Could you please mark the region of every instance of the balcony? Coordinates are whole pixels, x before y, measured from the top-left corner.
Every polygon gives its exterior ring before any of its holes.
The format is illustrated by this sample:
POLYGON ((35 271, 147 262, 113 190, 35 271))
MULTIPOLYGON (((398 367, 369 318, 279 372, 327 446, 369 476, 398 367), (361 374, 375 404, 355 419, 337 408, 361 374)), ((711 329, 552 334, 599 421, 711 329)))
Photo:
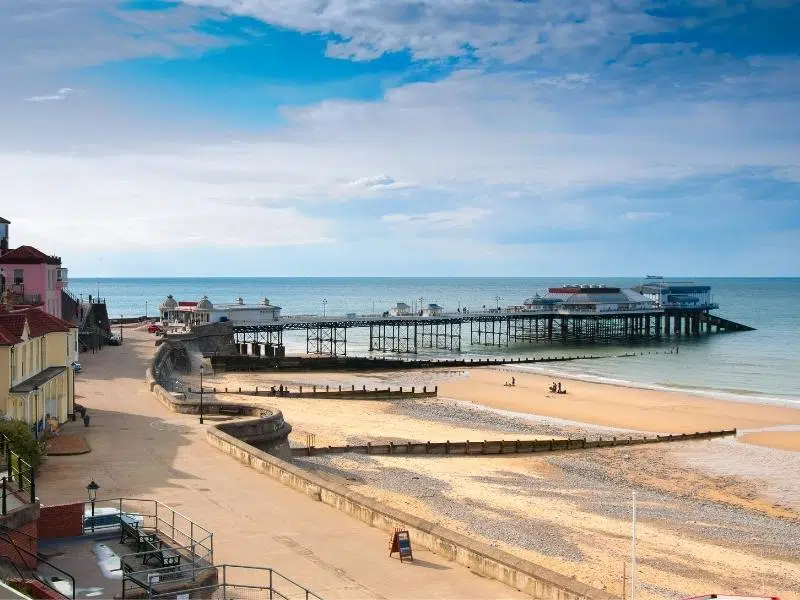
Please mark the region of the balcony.
POLYGON ((68 288, 68 268, 58 268, 57 271, 57 276, 56 280, 58 289, 68 288))

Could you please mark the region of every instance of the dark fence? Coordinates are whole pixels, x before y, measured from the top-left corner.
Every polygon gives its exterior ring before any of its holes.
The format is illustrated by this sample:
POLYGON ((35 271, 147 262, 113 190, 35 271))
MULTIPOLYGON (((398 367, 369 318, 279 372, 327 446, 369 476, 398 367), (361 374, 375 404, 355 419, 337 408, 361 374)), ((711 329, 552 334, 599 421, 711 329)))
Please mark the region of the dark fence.
POLYGON ((4 433, 0 438, 0 453, 4 458, 8 476, 2 478, 2 514, 7 515, 7 496, 17 493, 25 494, 30 503, 34 503, 36 498, 35 489, 35 470, 30 464, 13 450, 9 439, 4 433))
POLYGON ((447 442, 400 442, 394 443, 319 447, 304 447, 291 449, 293 456, 309 456, 352 453, 379 455, 495 455, 563 451, 599 448, 694 440, 703 440, 736 435, 737 429, 727 430, 664 435, 633 437, 600 437, 596 439, 578 438, 539 440, 508 440, 447 442))

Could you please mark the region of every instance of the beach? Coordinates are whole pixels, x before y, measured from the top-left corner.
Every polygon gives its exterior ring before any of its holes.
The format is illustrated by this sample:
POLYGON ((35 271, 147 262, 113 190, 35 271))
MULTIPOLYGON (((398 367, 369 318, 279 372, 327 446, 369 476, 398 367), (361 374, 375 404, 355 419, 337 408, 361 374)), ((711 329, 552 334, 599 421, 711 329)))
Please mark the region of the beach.
MULTIPOLYGON (((800 411, 782 406, 727 401, 693 395, 560 379, 568 394, 548 393, 552 378, 508 368, 476 368, 382 373, 227 373, 209 377, 206 384, 219 388, 330 385, 381 387, 438 386, 439 398, 389 401, 328 400, 304 398, 258 398, 258 402, 279 407, 293 427, 291 444, 303 447, 313 433, 315 446, 385 442, 623 436, 645 433, 677 433, 736 428, 746 432, 737 438, 534 456, 473 457, 329 456, 296 459, 297 463, 343 482, 354 489, 612 593, 621 593, 623 570, 630 557, 630 493, 636 490, 639 502, 640 597, 662 599, 719 591, 759 594, 762 575, 783 600, 800 599, 800 486, 787 473, 800 472, 800 459, 794 428, 800 428, 800 411)), ((216 394, 220 400, 241 401, 241 395, 216 394)))

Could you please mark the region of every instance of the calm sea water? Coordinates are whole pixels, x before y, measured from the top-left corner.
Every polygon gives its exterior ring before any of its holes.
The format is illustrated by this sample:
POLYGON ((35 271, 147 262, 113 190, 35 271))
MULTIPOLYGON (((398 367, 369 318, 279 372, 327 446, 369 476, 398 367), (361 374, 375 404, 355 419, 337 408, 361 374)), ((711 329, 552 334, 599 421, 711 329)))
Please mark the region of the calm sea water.
MULTIPOLYGON (((637 386, 675 388, 732 399, 746 398, 779 403, 800 404, 800 303, 800 278, 695 279, 711 286, 714 299, 721 307, 715 314, 758 328, 754 332, 709 335, 696 339, 682 339, 679 355, 669 352, 675 341, 652 342, 634 345, 594 346, 579 349, 609 356, 602 360, 565 363, 545 372, 637 386), (618 357, 624 352, 638 352, 637 357, 618 357)), ((383 312, 400 300, 410 304, 437 302, 448 311, 465 306, 475 311, 484 306, 520 304, 536 292, 543 293, 551 286, 567 283, 604 283, 625 287, 641 283, 640 279, 615 278, 591 279, 499 278, 206 278, 112 279, 70 279, 72 293, 105 297, 111 317, 154 315, 167 293, 179 300, 197 300, 206 294, 214 302, 232 302, 241 295, 250 304, 266 296, 286 314, 369 314, 383 312)), ((469 345, 469 328, 463 327, 462 353, 468 356, 530 356, 578 352, 574 346, 517 344, 499 348, 469 345)), ((348 332, 348 354, 366 353, 367 339, 355 330, 348 332)), ((288 351, 305 351, 304 333, 285 336, 288 351)))

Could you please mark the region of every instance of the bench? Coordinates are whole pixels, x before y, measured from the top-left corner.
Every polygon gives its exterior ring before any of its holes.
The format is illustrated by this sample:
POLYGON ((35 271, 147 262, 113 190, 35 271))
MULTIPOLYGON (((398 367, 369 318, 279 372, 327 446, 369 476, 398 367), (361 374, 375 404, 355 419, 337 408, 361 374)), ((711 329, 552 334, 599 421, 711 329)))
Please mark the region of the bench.
POLYGON ((177 552, 169 548, 165 548, 162 541, 155 539, 144 541, 142 550, 143 556, 143 564, 149 565, 151 561, 155 561, 155 564, 160 567, 179 567, 181 555, 177 552))
POLYGON ((243 407, 238 405, 219 405, 219 413, 227 415, 240 416, 242 412, 243 407))
POLYGON ((141 532, 138 527, 138 522, 124 515, 120 515, 121 532, 120 539, 120 544, 124 544, 129 537, 137 541, 137 546, 139 546, 139 536, 141 532))

